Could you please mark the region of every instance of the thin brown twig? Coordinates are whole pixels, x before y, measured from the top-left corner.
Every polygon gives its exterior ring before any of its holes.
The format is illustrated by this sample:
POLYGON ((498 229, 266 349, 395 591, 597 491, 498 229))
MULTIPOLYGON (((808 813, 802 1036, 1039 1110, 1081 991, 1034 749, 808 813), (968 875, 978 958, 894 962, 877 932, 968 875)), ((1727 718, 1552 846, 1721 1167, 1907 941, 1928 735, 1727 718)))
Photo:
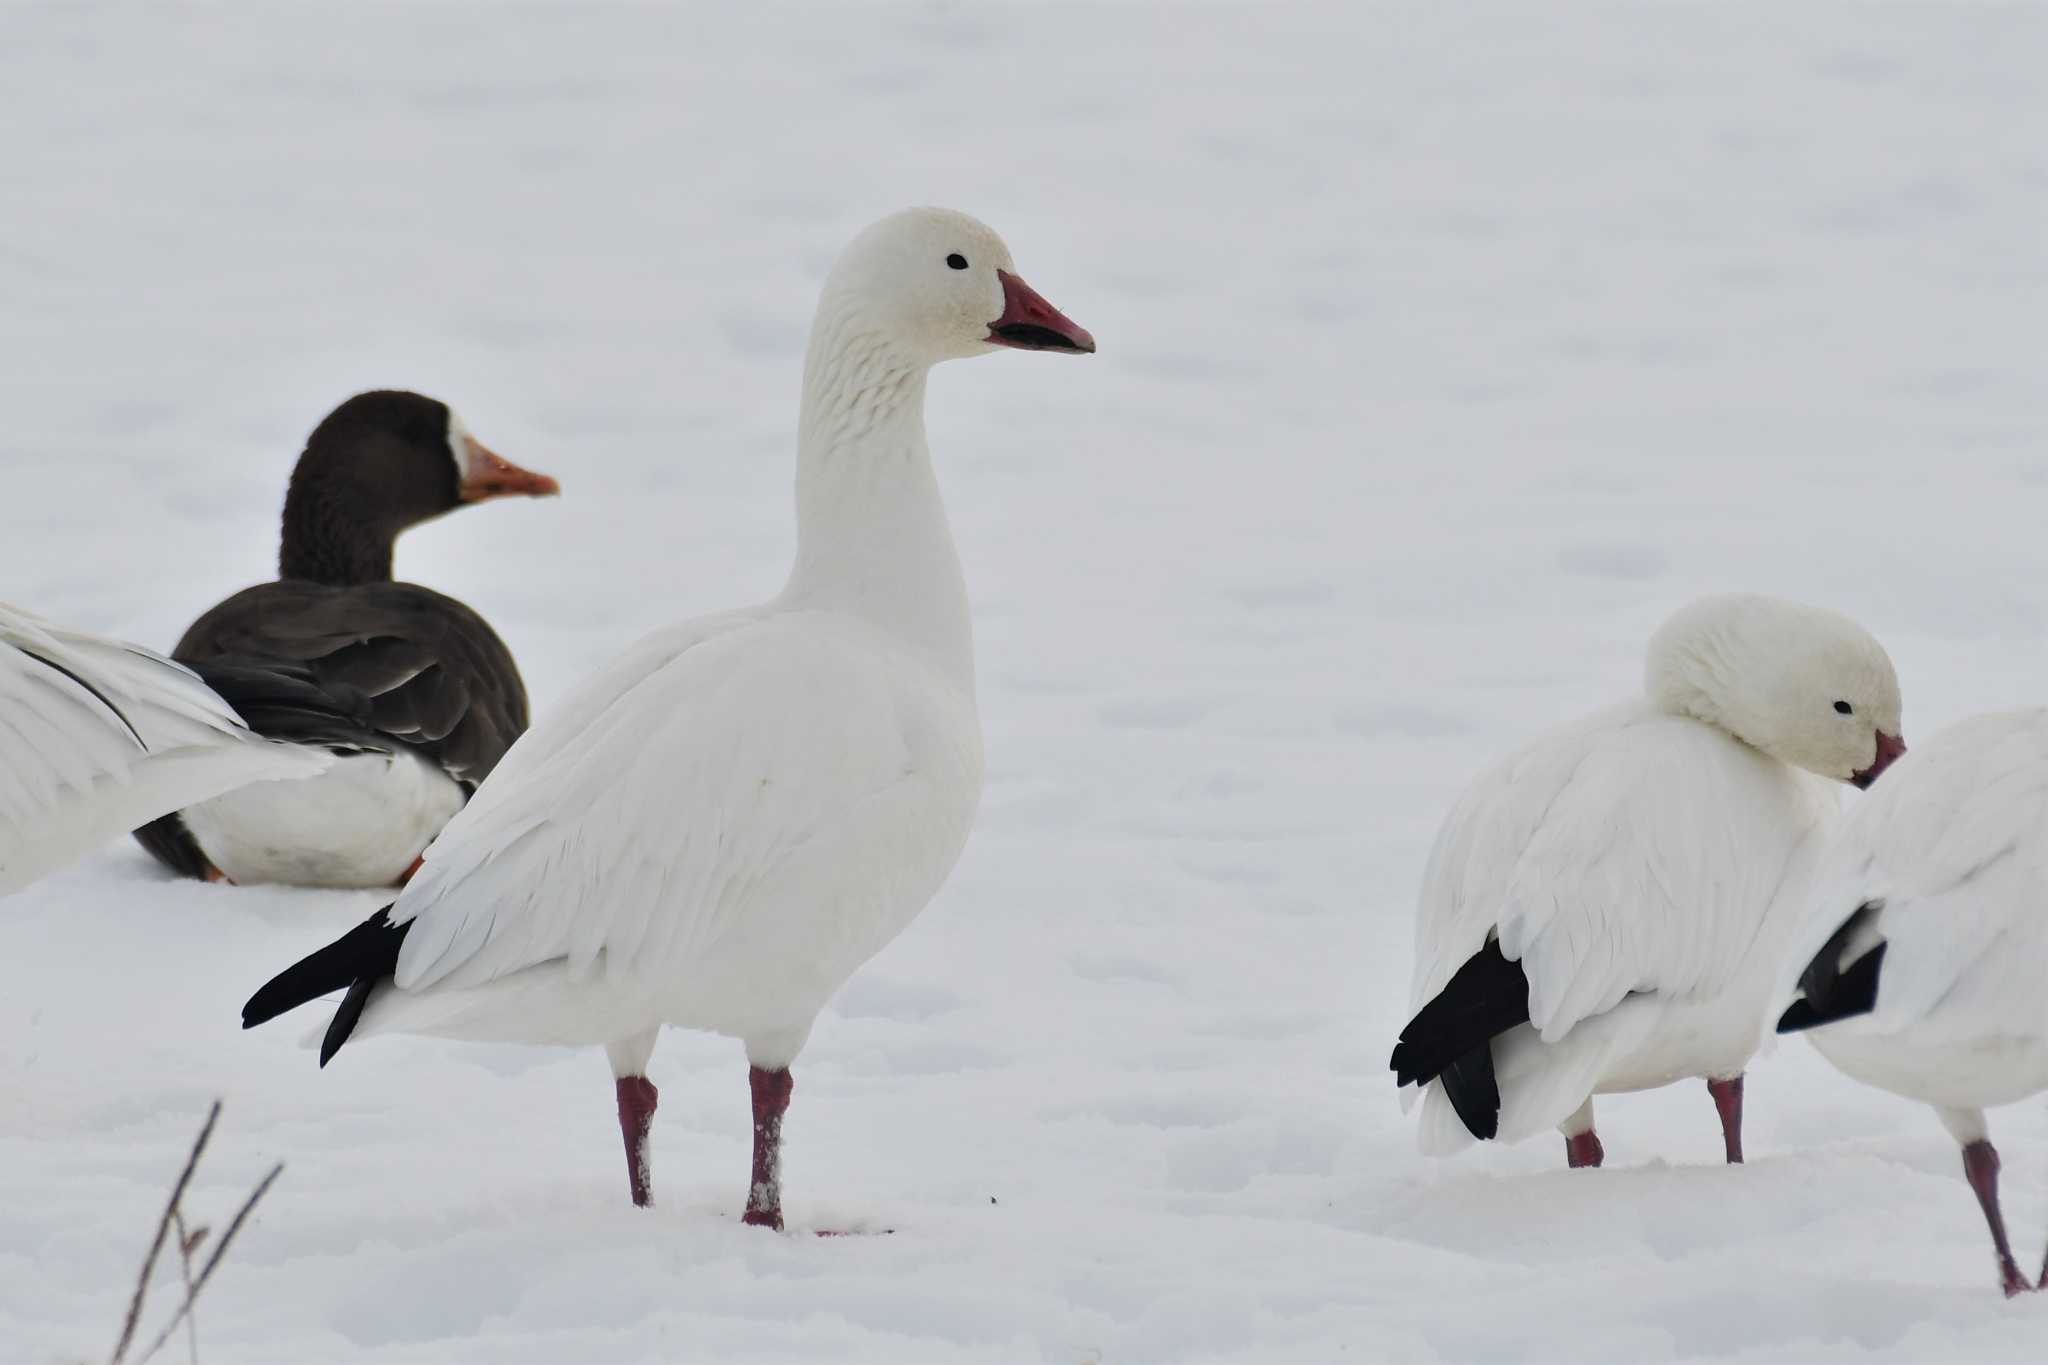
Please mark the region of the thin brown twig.
MULTIPOLYGON (((196 1292, 193 1275, 193 1252, 206 1235, 207 1229, 203 1226, 196 1232, 189 1231, 181 1208, 174 1216, 174 1230, 179 1250, 181 1275, 188 1299, 196 1292)), ((188 1365, 198 1365, 198 1351, 196 1333, 196 1314, 187 1316, 186 1323, 188 1343, 188 1365)))
POLYGON ((194 1142, 184 1167, 172 1189, 141 1270, 119 1339, 110 1359, 110 1365, 121 1365, 138 1329, 155 1263, 168 1236, 183 1195, 193 1177, 198 1163, 222 1110, 222 1103, 215 1099, 206 1120, 194 1142))
POLYGON ((182 1305, 138 1361, 138 1365, 145 1365, 169 1339, 177 1327, 191 1313, 199 1294, 205 1287, 243 1225, 256 1206, 283 1172, 285 1166, 280 1162, 271 1169, 255 1188, 231 1220, 214 1247, 182 1305))

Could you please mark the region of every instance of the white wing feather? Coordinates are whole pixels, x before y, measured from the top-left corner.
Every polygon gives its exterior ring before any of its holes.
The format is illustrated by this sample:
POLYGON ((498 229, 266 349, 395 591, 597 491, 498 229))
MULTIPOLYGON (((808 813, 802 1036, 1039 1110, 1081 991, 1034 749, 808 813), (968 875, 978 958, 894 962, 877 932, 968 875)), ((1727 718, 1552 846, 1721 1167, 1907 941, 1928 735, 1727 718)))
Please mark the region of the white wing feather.
POLYGON ((311 776, 328 766, 327 755, 263 740, 251 733, 227 705, 186 668, 136 646, 56 627, 22 610, 0 604, 0 895, 15 891, 115 837, 162 815, 252 782, 311 776))
POLYGON ((1602 712, 1529 748, 1481 779, 1454 809, 1431 856, 1420 904, 1414 1006, 1427 1002, 1491 935, 1529 977, 1531 1020, 1546 1042, 1557 1042, 1581 1022, 1609 1011, 1634 992, 1697 999, 1721 991, 1743 967, 1796 853, 1825 811, 1814 784, 1705 725, 1631 705, 1602 712))
MULTIPOLYGON (((413 921, 394 978, 400 994, 478 987, 546 963, 563 963, 570 979, 650 982, 673 976, 730 934, 774 932, 773 924, 754 923, 765 885, 895 785, 917 779, 879 650, 822 617, 742 614, 653 636, 562 712, 521 739, 467 807, 447 826, 392 912, 395 922, 413 921)), ((876 847, 867 856, 886 866, 890 850, 876 847)))

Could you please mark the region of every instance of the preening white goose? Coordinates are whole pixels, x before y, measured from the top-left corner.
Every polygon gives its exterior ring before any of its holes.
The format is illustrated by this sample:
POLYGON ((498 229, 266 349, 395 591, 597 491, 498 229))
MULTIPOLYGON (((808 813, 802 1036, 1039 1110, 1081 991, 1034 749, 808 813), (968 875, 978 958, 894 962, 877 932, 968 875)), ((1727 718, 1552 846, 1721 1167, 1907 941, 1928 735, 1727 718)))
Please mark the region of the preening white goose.
POLYGON ((1093 339, 1022 283, 1004 243, 983 224, 955 212, 917 208, 887 218, 856 237, 826 278, 806 359, 798 440, 796 564, 783 594, 765 605, 688 622, 647 638, 519 740, 439 838, 394 906, 266 984, 243 1010, 249 1026, 331 990, 348 990, 328 1029, 322 1063, 353 1033, 410 1032, 476 1039, 605 1045, 612 1065, 633 1200, 651 1202, 647 1139, 657 1095, 644 1071, 664 1023, 738 1037, 750 1064, 755 1147, 745 1222, 780 1227, 780 1132, 795 1060, 822 1006, 855 969, 896 936, 938 890, 965 843, 982 782, 967 594, 927 448, 922 411, 932 365, 1009 348, 1092 352, 1093 339))
POLYGON ((1844 820, 1822 861, 1803 923, 1790 944, 1779 1000, 1792 1000, 1777 1024, 1780 1033, 1803 1032, 1826 1059, 1851 1077, 1931 1106, 1962 1148, 1964 1170, 1989 1226, 2007 1296, 2042 1283, 2022 1277, 2011 1252, 1998 1199, 1999 1156, 1989 1139, 1985 1110, 2048 1090, 2048 710, 2032 709, 1976 717, 1951 727, 1920 748, 1844 820))
POLYGON ((328 766, 329 756, 265 741, 251 733, 224 702, 188 670, 138 646, 58 627, 18 608, 0 604, 0 895, 12 893, 153 817, 253 782, 312 776, 328 766))
POLYGON ((1442 1155, 1481 1139, 1518 1140, 1554 1125, 1564 1134, 1570 1166, 1599 1166, 1604 1153, 1593 1125, 1593 1095, 1651 1088, 1689 1076, 1706 1077, 1721 1118, 1727 1160, 1741 1161, 1741 1076, 1763 1038, 1782 945, 1843 781, 1866 787, 1902 750, 1897 680, 1887 654, 1864 629, 1836 613, 1762 597, 1731 594, 1685 606, 1651 640, 1642 698, 1596 713, 1541 740, 1482 777, 1462 796, 1437 837, 1420 892, 1411 1019, 1390 1059, 1407 1106, 1422 1088, 1421 1148, 1442 1155))

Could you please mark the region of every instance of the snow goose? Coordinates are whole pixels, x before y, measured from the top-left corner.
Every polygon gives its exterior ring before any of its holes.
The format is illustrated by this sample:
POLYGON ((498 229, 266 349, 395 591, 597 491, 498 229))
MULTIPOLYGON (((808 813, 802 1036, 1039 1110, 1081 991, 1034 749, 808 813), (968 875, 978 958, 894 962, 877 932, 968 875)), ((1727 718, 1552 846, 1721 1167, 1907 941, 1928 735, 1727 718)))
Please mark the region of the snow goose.
POLYGON ((1420 896, 1411 1018, 1390 1061, 1400 1084, 1422 1089, 1421 1148, 1442 1155, 1480 1139, 1517 1140, 1554 1125, 1564 1134, 1571 1167, 1601 1164, 1591 1097, 1705 1076, 1720 1115, 1727 1161, 1740 1162, 1742 1073, 1764 1037, 1782 937, 1797 912, 1795 895, 1836 807, 1836 781, 1866 786, 1901 752, 1899 689, 1887 654, 1863 628, 1831 612, 1753 595, 1704 598, 1676 612, 1649 644, 1643 697, 1599 712, 1542 739, 1480 778, 1453 808, 1431 852, 1420 896))
POLYGON ((1998 1199, 1999 1156, 1989 1139, 1985 1111, 2048 1090, 2048 1017, 2042 984, 2048 981, 2048 912, 2041 900, 2048 878, 2048 710, 2031 709, 1976 717, 1951 727, 1923 746, 1843 821, 1816 874, 1806 917, 1790 945, 1780 999, 1792 1000, 1777 1024, 1779 1033, 1803 1032, 1828 1061, 1854 1079, 1930 1105, 1961 1147, 1964 1171, 1987 1221, 2007 1296, 2035 1287, 2014 1264, 1998 1199))
POLYGON ((328 756, 260 739, 249 731, 226 704, 185 668, 136 646, 60 628, 26 612, 0 603, 0 895, 11 893, 164 811, 213 797, 247 783, 305 779, 328 767, 328 756))
POLYGON ((401 531, 468 503, 509 495, 556 494, 556 480, 513 466, 477 441, 446 404, 414 393, 378 390, 346 400, 315 428, 293 472, 284 507, 278 580, 248 588, 214 606, 189 628, 173 652, 226 697, 258 733, 342 756, 320 779, 284 789, 254 786, 168 816, 137 833, 151 853, 180 874, 234 882, 387 888, 408 876, 420 853, 527 726, 527 699, 512 655, 484 619, 460 601, 392 577, 393 543, 401 531))
POLYGON ((330 991, 347 991, 324 1036, 322 1063, 355 1033, 412 1032, 471 1039, 605 1045, 611 1065, 633 1201, 651 1202, 648 1134, 658 1094, 644 1073, 664 1023, 737 1037, 750 1065, 754 1161, 743 1221, 780 1228, 780 1136, 796 1059, 822 1006, 851 973, 898 934, 938 890, 963 847, 979 798, 982 768, 967 596, 924 435, 923 406, 931 366, 1004 348, 1089 353, 1094 340, 1023 283, 999 237, 958 212, 916 208, 885 219, 857 236, 828 274, 811 328, 798 433, 796 564, 781 595, 767 604, 686 622, 645 639, 525 736, 443 833, 395 904, 278 976, 245 1005, 245 1027, 330 991))

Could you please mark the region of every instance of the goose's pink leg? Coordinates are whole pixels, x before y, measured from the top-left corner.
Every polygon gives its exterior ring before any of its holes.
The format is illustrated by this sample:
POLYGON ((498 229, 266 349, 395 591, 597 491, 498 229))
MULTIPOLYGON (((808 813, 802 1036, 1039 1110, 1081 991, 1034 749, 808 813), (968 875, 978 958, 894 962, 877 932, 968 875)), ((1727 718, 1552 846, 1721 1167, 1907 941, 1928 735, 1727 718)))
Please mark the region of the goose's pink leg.
POLYGON ((1572 1168, 1598 1168, 1604 1160, 1604 1150, 1596 1132, 1589 1129, 1582 1133, 1567 1137, 1566 1142, 1568 1165, 1572 1168))
POLYGON ((779 1231, 784 1227, 780 1203, 781 1127, 793 1088, 793 1079, 788 1069, 772 1070, 750 1066, 753 1131, 752 1178, 743 1222, 748 1225, 768 1227, 779 1231))
POLYGON ((1604 1159, 1604 1151, 1594 1128, 1593 1098, 1589 1096, 1580 1107, 1559 1126, 1565 1140, 1569 1168, 1598 1168, 1604 1159))
POLYGON ((652 1204, 650 1134, 659 1094, 645 1073, 658 1036, 658 1028, 607 1044, 606 1051, 615 1080, 618 1115, 627 1163, 632 1203, 643 1208, 652 1204))
POLYGON ((1742 1164, 1744 1160, 1742 1144, 1743 1076, 1739 1074, 1732 1078, 1724 1080, 1708 1079, 1707 1084, 1719 1115, 1723 1132, 1726 1161, 1730 1164, 1742 1164))
POLYGON ((2011 1253, 2005 1224, 1998 1200, 1997 1181, 2001 1161, 1989 1140, 1981 1138, 1965 1145, 1962 1152, 1965 1174, 1977 1198, 1990 1230, 2000 1266, 2002 1288, 2007 1298, 2036 1287, 2023 1279, 2011 1253))
POLYGON ((652 1120, 657 1108, 658 1090, 644 1075, 617 1077, 616 1084, 618 1113, 628 1168, 632 1202, 639 1207, 648 1207, 652 1204, 649 1141, 652 1120))

